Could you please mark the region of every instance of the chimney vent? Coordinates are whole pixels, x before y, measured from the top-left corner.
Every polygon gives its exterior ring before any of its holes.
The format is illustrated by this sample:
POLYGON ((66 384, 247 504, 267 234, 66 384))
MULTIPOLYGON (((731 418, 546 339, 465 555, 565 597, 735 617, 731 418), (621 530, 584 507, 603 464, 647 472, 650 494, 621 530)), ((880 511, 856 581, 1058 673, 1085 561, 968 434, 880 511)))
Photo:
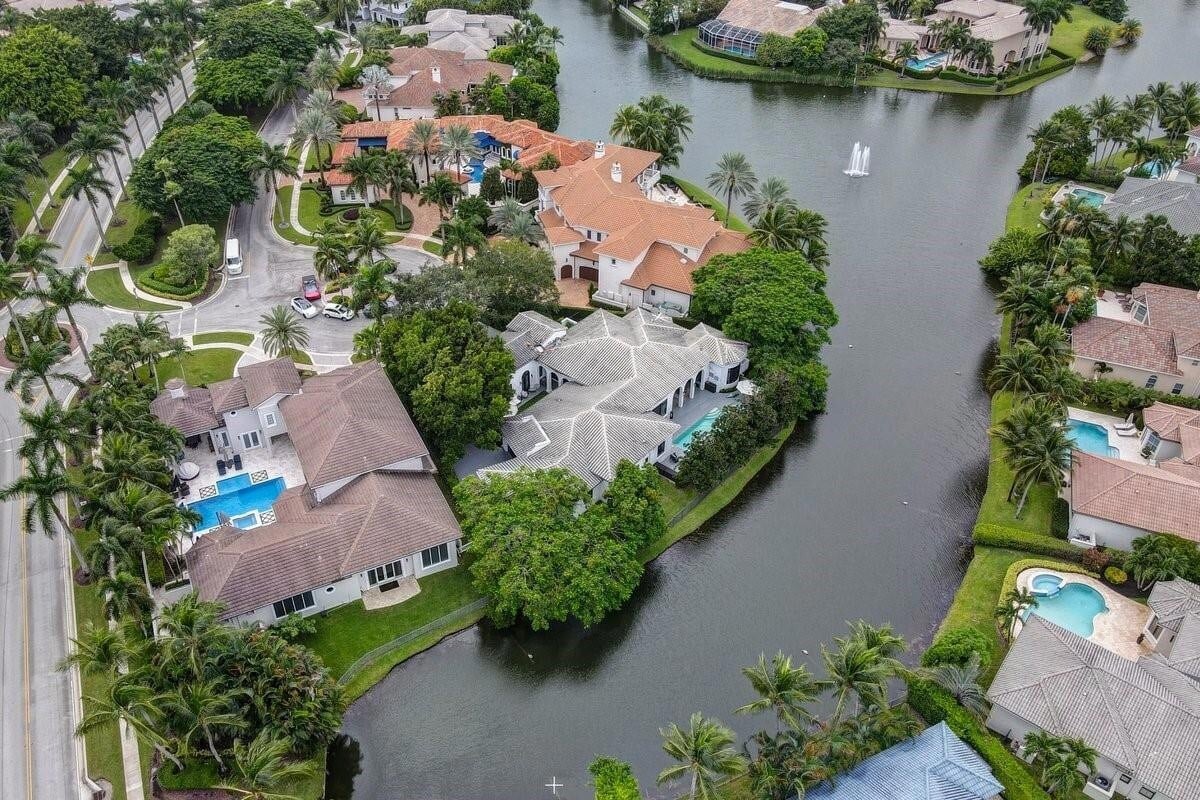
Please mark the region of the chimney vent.
POLYGON ((622 168, 620 162, 614 162, 611 167, 611 178, 614 183, 622 183, 622 168))
POLYGON ((174 398, 182 398, 186 396, 186 385, 181 378, 176 377, 171 379, 166 382, 165 387, 169 395, 174 398))
POLYGON ((594 158, 599 159, 604 157, 605 153, 605 142, 598 140, 595 143, 594 158))
POLYGON ((442 81, 441 71, 439 66, 433 66, 431 69, 431 78, 434 83, 441 83, 442 81))

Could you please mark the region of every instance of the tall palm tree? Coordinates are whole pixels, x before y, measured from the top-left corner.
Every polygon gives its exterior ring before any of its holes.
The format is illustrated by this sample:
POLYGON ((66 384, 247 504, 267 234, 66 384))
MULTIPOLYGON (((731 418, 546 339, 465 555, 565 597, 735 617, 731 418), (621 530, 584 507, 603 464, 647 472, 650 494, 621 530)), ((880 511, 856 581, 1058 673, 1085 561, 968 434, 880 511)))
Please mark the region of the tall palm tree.
POLYGON ((85 284, 89 268, 81 265, 67 271, 61 271, 56 265, 47 269, 47 287, 36 294, 44 302, 62 311, 66 316, 75 340, 79 343, 84 360, 91 375, 90 355, 80 328, 74 314, 74 309, 80 307, 102 307, 102 303, 94 298, 87 290, 85 284))
POLYGON ((176 112, 171 95, 172 84, 177 76, 175 69, 175 60, 165 48, 155 47, 144 53, 145 65, 153 72, 155 81, 167 102, 172 117, 176 112))
POLYGON ((1064 484, 1064 471, 1069 468, 1073 441, 1063 427, 1055 426, 1047 429, 1035 429, 1036 436, 1032 436, 1021 448, 1005 451, 1004 458, 1022 488, 1015 512, 1015 517, 1020 518, 1030 490, 1035 484, 1048 484, 1057 492, 1064 484))
MULTIPOLYGON (((250 172, 256 178, 260 176, 265 178, 269 193, 273 196, 278 194, 278 175, 295 179, 299 178, 299 172, 296 160, 289 155, 287 149, 284 145, 273 145, 266 142, 260 142, 260 150, 249 163, 250 172)), ((273 213, 277 219, 279 203, 274 204, 275 211, 273 213)))
POLYGON ((345 234, 340 230, 328 226, 316 232, 314 238, 315 251, 313 255, 314 267, 321 278, 327 281, 336 277, 348 268, 351 261, 349 247, 345 234))
POLYGON ((476 158, 480 155, 481 151, 473 133, 466 125, 453 124, 443 129, 440 134, 440 149, 442 153, 452 158, 455 168, 456 176, 461 182, 462 168, 463 162, 476 158))
POLYGON ((734 734, 717 720, 707 719, 697 712, 691 716, 688 729, 683 729, 673 723, 667 730, 659 730, 663 740, 663 749, 677 763, 661 771, 656 779, 659 785, 677 780, 685 775, 689 776, 690 784, 689 797, 694 799, 710 800, 713 796, 719 779, 740 773, 745 767, 746 759, 733 748, 734 734))
POLYGON ((64 468, 62 457, 64 452, 74 461, 82 460, 92 446, 93 438, 89 430, 92 418, 78 406, 67 407, 49 398, 40 409, 24 408, 19 410, 20 419, 29 433, 19 447, 20 456, 64 468))
POLYGON ((795 215, 795 220, 800 244, 811 265, 818 269, 823 270, 827 268, 828 264, 826 237, 827 221, 819 212, 807 209, 798 209, 795 215))
POLYGON ((932 668, 929 673, 932 680, 958 701, 961 705, 978 718, 982 718, 986 711, 986 695, 979 683, 980 671, 980 655, 973 651, 965 664, 947 663, 940 664, 932 668))
POLYGON ((420 188, 418 205, 432 204, 437 206, 442 219, 446 218, 449 210, 462 194, 462 189, 452 178, 444 173, 437 173, 420 188))
MULTIPOLYGON (((1035 399, 1021 403, 988 432, 1007 450, 1018 450, 1031 441, 1043 435, 1034 431, 1044 429, 1062 424, 1062 415, 1060 410, 1047 403, 1035 399)), ((1011 503, 1018 484, 1015 475, 1008 491, 1007 500, 1011 503)))
POLYGON ((452 263, 460 264, 465 260, 470 249, 483 246, 487 241, 473 220, 456 214, 449 220, 443 223, 439 230, 439 234, 442 239, 442 256, 449 256, 452 263))
POLYGON ((757 221, 766 213, 776 208, 785 208, 795 211, 795 203, 790 197, 790 192, 786 183, 781 179, 775 176, 770 176, 758 184, 751 193, 743 205, 743 212, 748 220, 757 221))
POLYGON ((383 309, 389 290, 389 283, 386 270, 387 264, 382 261, 360 266, 352 279, 350 287, 353 306, 359 308, 369 307, 373 318, 377 320, 382 318, 383 309))
POLYGON ((1011 589, 994 612, 994 616, 999 624, 1005 640, 1012 641, 1016 623, 1024 619, 1026 611, 1038 605, 1038 598, 1027 589, 1011 589))
MULTIPOLYGON (((28 178, 37 178, 44 182, 48 181, 48 175, 36 151, 24 138, 12 138, 0 142, 0 163, 4 164, 28 178)), ((44 229, 39 210, 40 202, 34 202, 31 196, 30 205, 36 227, 39 231, 44 229)))
POLYGON ((216 736, 221 732, 235 730, 245 727, 246 723, 240 714, 234 697, 224 691, 214 680, 189 682, 167 696, 164 701, 164 708, 179 726, 182 744, 190 750, 192 740, 202 736, 220 771, 225 771, 225 764, 216 746, 216 736))
POLYGON ((296 135, 311 146, 316 149, 318 166, 321 182, 325 183, 324 160, 322 153, 322 145, 328 145, 331 152, 334 144, 341 139, 336 121, 330 113, 318 108, 306 108, 300 114, 297 119, 295 130, 296 135))
POLYGON ((381 121, 380 105, 390 85, 391 76, 387 69, 376 64, 372 64, 363 69, 360 78, 361 84, 374 102, 376 120, 381 121))
POLYGON ((71 372, 56 368, 71 354, 68 345, 62 341, 49 342, 33 341, 28 346, 21 358, 15 365, 5 383, 5 390, 18 393, 23 402, 30 404, 33 400, 33 386, 39 383, 44 387, 49 398, 57 399, 50 384, 50 379, 65 381, 75 386, 82 386, 82 381, 71 372))
POLYGON ((260 317, 260 323, 263 327, 260 332, 263 342, 264 349, 272 358, 289 353, 300 353, 309 343, 308 332, 298 315, 284 305, 277 305, 260 317))
POLYGON ((138 649, 125 634, 124 629, 120 627, 111 628, 106 625, 98 626, 89 620, 82 625, 78 636, 71 639, 70 653, 57 667, 61 672, 76 666, 83 675, 96 675, 105 674, 114 676, 128 667, 138 649))
POLYGON ((315 89, 324 89, 328 91, 330 100, 334 99, 334 91, 338 84, 339 70, 339 61, 333 54, 321 49, 307 68, 307 78, 309 85, 315 89))
POLYGON ((40 462, 34 459, 26 459, 25 473, 10 484, 0 488, 0 501, 6 501, 22 497, 25 501, 22 523, 24 532, 30 534, 37 530, 52 538, 60 530, 66 535, 81 569, 86 573, 87 569, 84 554, 59 504, 59 498, 75 493, 76 488, 61 465, 51 462, 40 462))
POLYGON ((499 232, 508 239, 534 245, 546 239, 544 230, 530 212, 523 211, 500 228, 499 232))
POLYGON ((290 746, 286 740, 273 738, 269 730, 263 728, 247 746, 239 739, 234 742, 231 763, 231 780, 219 786, 248 800, 299 800, 292 795, 281 793, 280 788, 289 782, 308 777, 312 772, 312 762, 289 762, 290 746))
POLYGON ((365 205, 370 208, 372 188, 381 184, 386 180, 382 157, 379 153, 358 153, 347 157, 340 167, 342 173, 351 178, 350 187, 363 195, 365 205))
POLYGON ((1147 126, 1147 137, 1151 137, 1154 126, 1159 119, 1170 98, 1174 96, 1174 89, 1171 84, 1161 81, 1148 86, 1146 94, 1150 100, 1153 107, 1153 112, 1147 126))
POLYGON ((1030 337, 1029 342, 1034 348, 1044 363, 1049 366, 1064 366, 1070 363, 1072 357, 1072 353, 1069 336, 1064 329, 1052 323, 1043 323, 1035 327, 1030 337))
POLYGON ((750 237, 756 245, 779 251, 790 251, 800 249, 800 233, 794 209, 784 206, 777 206, 764 211, 755 220, 750 237))
POLYGON ((1037 350, 1030 342, 1022 340, 1015 345, 1007 352, 1003 353, 997 358, 996 363, 988 375, 988 385, 993 392, 1008 391, 1018 395, 1028 395, 1037 392, 1044 369, 1044 362, 1037 350))
POLYGON ((418 189, 414 169, 408 154, 402 150, 389 150, 384 155, 382 161, 382 177, 381 184, 386 191, 397 213, 401 212, 404 193, 415 194, 418 189))
POLYGON ((641 98, 635 105, 627 105, 618 109, 610 129, 610 135, 623 140, 625 144, 642 150, 660 153, 659 162, 665 166, 677 166, 686 140, 692 132, 693 117, 689 109, 683 104, 673 104, 664 95, 656 94, 641 98))
POLYGON ((271 101, 274 109, 294 101, 300 92, 309 86, 305 73, 300 64, 294 61, 285 59, 271 72, 271 82, 267 89, 267 98, 271 101))
POLYGON ((133 525, 109 518, 102 519, 94 538, 85 549, 88 569, 94 573, 116 575, 118 571, 124 571, 134 568, 137 560, 135 552, 138 529, 133 525))
POLYGON ((104 196, 112 206, 112 184, 103 174, 97 163, 90 161, 85 165, 73 167, 68 173, 64 190, 73 199, 86 198, 91 210, 104 249, 109 249, 105 228, 100 219, 97 208, 99 197, 104 196))
POLYGON ((13 246, 12 261, 17 269, 25 272, 35 295, 40 289, 40 276, 44 273, 55 268, 57 261, 51 253, 58 248, 57 244, 43 237, 32 234, 27 234, 20 237, 13 246))
POLYGON ((419 155, 423 158, 425 171, 425 181, 429 182, 433 176, 431 168, 431 157, 437 152, 439 136, 437 124, 431 120, 418 120, 411 128, 406 140, 406 148, 415 155, 419 155))
POLYGON ((150 487, 164 488, 166 484, 162 455, 153 451, 149 445, 139 438, 125 433, 108 432, 103 438, 94 460, 86 467, 87 482, 90 494, 97 496, 114 491, 123 486, 140 483, 150 487))
POLYGON ((1024 738, 1023 743, 1027 757, 1031 759, 1033 763, 1040 763, 1042 767, 1040 781, 1046 783, 1046 775, 1048 767, 1061 759, 1063 748, 1062 739, 1048 732, 1030 731, 1024 738))
POLYGON ((901 77, 905 77, 908 64, 909 61, 917 57, 920 53, 915 42, 905 41, 898 46, 891 60, 893 64, 901 64, 901 77))
POLYGON ((115 621, 123 619, 133 621, 148 635, 149 629, 145 622, 154 609, 154 602, 149 593, 145 584, 141 579, 127 572, 117 572, 116 574, 102 576, 96 583, 97 590, 103 595, 105 608, 108 618, 115 621))
POLYGON ((780 651, 768 663, 764 654, 760 654, 758 664, 741 669, 757 695, 757 699, 738 708, 735 713, 750 714, 773 711, 778 725, 798 729, 813 722, 815 718, 808 706, 815 701, 824 687, 821 681, 814 679, 804 664, 793 667, 791 658, 780 651))
POLYGON ((735 198, 744 196, 754 189, 757 183, 757 178, 744 154, 738 153, 726 153, 719 160, 714 171, 707 178, 708 188, 721 192, 725 198, 726 209, 724 225, 728 226, 733 202, 735 198))
POLYGON ((145 676, 135 672, 118 676, 108 684, 103 696, 85 696, 87 713, 76 729, 76 736, 84 736, 92 731, 122 722, 126 724, 139 740, 170 760, 178 769, 183 770, 183 763, 166 747, 166 739, 157 731, 162 715, 162 698, 144 683, 145 676))
POLYGON ((166 660, 189 668, 198 681, 203 674, 207 653, 229 636, 229 629, 220 623, 221 605, 200 599, 194 592, 185 596, 175 603, 161 608, 158 626, 166 660))
POLYGON ((378 220, 371 217, 360 217, 350 228, 347 235, 347 241, 350 248, 354 253, 354 259, 357 263, 374 264, 377 259, 385 255, 388 242, 386 234, 378 220))
POLYGON ((161 388, 157 370, 157 363, 164 357, 180 357, 186 350, 178 339, 171 337, 166 323, 159 314, 152 312, 144 315, 136 314, 129 332, 132 347, 139 357, 140 362, 149 366, 155 382, 155 392, 161 388))
MULTIPOLYGON (((100 124, 90 122, 79 126, 64 148, 69 155, 88 159, 97 164, 102 163, 102 159, 107 159, 113 166, 118 178, 118 183, 124 183, 117 159, 117 153, 119 146, 119 138, 100 124)), ((110 193, 108 197, 110 208, 115 215, 115 207, 110 193)))

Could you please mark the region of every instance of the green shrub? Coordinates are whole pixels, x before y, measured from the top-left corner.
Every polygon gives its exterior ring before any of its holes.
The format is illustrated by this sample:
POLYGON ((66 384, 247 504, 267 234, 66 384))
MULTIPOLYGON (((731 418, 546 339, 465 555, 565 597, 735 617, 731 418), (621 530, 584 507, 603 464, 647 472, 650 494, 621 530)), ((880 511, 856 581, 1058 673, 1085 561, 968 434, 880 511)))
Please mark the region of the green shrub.
POLYGON ((180 286, 165 280, 170 269, 159 266, 136 277, 135 282, 137 287, 150 294, 179 301, 189 301, 202 294, 207 285, 206 281, 186 286, 180 286))
POLYGON ((1110 167, 1096 167, 1090 165, 1079 173, 1079 180, 1115 189, 1121 184, 1125 176, 1120 170, 1110 167))
POLYGON ((1000 739, 987 730, 946 692, 931 682, 919 680, 908 681, 907 703, 930 725, 944 721, 956 734, 977 751, 992 769, 994 777, 1005 786, 1004 796, 1008 800, 1049 800, 1048 795, 1041 788, 1027 768, 1005 745, 1000 739))
POLYGON ((595 800, 640 800, 641 795, 637 781, 629 764, 607 756, 597 756, 588 768, 595 788, 595 800))
POLYGON ((976 652, 979 656, 981 669, 986 672, 991 663, 991 643, 986 635, 975 627, 960 627, 942 632, 922 655, 921 662, 923 666, 931 667, 940 664, 966 664, 971 654, 976 652))
POLYGON ((1099 548, 1090 548, 1083 551, 1081 562, 1084 567, 1094 572, 1099 573, 1103 571, 1111 562, 1111 558, 1106 550, 1099 548))
POLYGON ((1101 25, 1091 27, 1087 32, 1084 41, 1084 47, 1097 55, 1103 55, 1111 44, 1113 39, 1113 26, 1101 25))
POLYGON ((994 85, 998 80, 993 76, 980 76, 969 73, 953 68, 946 68, 941 71, 941 78, 972 85, 994 85))
POLYGON ((1118 586, 1124 584, 1128 579, 1127 573, 1121 568, 1114 566, 1109 566, 1104 571, 1103 575, 1105 580, 1110 584, 1114 586, 1118 586))
POLYGON ((139 234, 135 234, 126 241, 112 247, 112 251, 114 256, 131 264, 145 264, 152 258, 156 249, 156 241, 152 238, 139 234))
POLYGON ((1029 81, 1047 74, 1070 69, 1076 62, 1075 58, 1051 49, 1050 53, 1058 57, 1060 61, 1046 63, 1035 69, 1013 76, 1004 78, 1007 86, 1012 86, 1029 81))
POLYGON ((1083 549, 1074 546, 1066 542, 1046 535, 1029 532, 990 523, 979 523, 974 530, 973 537, 975 544, 1027 551, 1038 554, 1057 557, 1078 563, 1082 560, 1083 549))
POLYGON ((1064 540, 1068 539, 1070 512, 1070 507, 1068 502, 1064 498, 1055 498, 1052 514, 1051 527, 1051 532, 1054 537, 1064 540))

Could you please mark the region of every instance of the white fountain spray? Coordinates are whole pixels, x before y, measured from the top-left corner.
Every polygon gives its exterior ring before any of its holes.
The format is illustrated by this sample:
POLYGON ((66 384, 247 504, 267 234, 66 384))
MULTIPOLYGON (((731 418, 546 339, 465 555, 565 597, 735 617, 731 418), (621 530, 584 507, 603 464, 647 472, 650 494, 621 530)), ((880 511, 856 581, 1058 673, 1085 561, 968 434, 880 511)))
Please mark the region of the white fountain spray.
POLYGON ((869 175, 870 146, 863 148, 860 142, 856 141, 852 151, 848 167, 844 170, 844 174, 853 177, 864 177, 869 175))

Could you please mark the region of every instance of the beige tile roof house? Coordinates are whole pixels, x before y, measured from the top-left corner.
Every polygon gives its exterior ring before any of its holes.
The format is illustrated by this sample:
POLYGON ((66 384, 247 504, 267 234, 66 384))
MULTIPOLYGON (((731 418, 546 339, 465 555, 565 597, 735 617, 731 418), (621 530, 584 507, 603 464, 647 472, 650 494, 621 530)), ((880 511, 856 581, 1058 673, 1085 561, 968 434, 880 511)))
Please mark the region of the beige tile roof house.
POLYGON ((1200 684, 1158 653, 1131 661, 1033 614, 1026 622, 999 669, 986 695, 993 705, 986 725, 1004 737, 1020 743, 1027 732, 1047 732, 1057 736, 1081 738, 1099 752, 1095 774, 1108 780, 1108 788, 1094 787, 1109 797, 1114 786, 1123 796, 1151 798, 1158 796, 1172 800, 1200 800, 1200 684))
MULTIPOLYGON (((268 624, 290 613, 310 614, 406 585, 409 597, 416 589, 415 578, 456 565, 461 531, 435 479, 431 456, 381 366, 370 360, 301 381, 290 361, 276 360, 240 370, 239 379, 247 402, 265 397, 276 423, 256 429, 269 448, 272 437, 288 436, 306 480, 280 493, 259 526, 243 529, 228 521, 200 534, 185 555, 192 587, 203 599, 225 603, 225 619, 268 624)), ((234 398, 238 390, 226 385, 220 396, 234 398)), ((256 420, 244 406, 237 416, 256 420)))
MULTIPOLYGON (((885 20, 885 26, 877 46, 893 55, 904 42, 916 42, 921 56, 929 56, 943 51, 939 34, 929 26, 934 23, 952 21, 967 27, 972 37, 991 43, 992 63, 990 72, 994 73, 1042 54, 1048 45, 1051 31, 1047 30, 1034 30, 1027 21, 1022 4, 997 0, 948 0, 939 4, 923 25, 907 20, 885 20)), ((988 72, 987 62, 957 58, 952 66, 976 73, 988 72)))
POLYGON ((504 85, 510 81, 515 72, 513 66, 482 60, 468 60, 463 53, 428 47, 418 48, 394 48, 390 53, 391 61, 385 66, 393 79, 377 95, 371 87, 347 90, 338 93, 339 98, 382 119, 411 119, 434 116, 436 95, 456 93, 464 97, 473 87, 484 83, 489 75, 495 75, 504 85))
POLYGON ((1134 538, 1153 532, 1171 533, 1200 543, 1200 483, 1193 479, 1194 471, 1157 467, 1113 457, 1106 457, 1075 450, 1072 454, 1070 501, 1071 516, 1070 536, 1077 541, 1128 549, 1134 538))
POLYGON ((799 3, 787 2, 779 0, 730 0, 718 16, 721 21, 736 26, 757 31, 761 33, 773 33, 789 36, 812 25, 827 7, 823 6, 815 8, 799 3))
POLYGON ((1144 283, 1132 289, 1133 305, 1130 314, 1124 319, 1096 316, 1075 326, 1071 333, 1075 370, 1089 379, 1100 373, 1173 393, 1194 396, 1200 393, 1200 298, 1194 290, 1144 283), (1102 365, 1108 369, 1097 372, 1097 365, 1102 365))
POLYGON ((703 324, 689 330, 678 326, 665 314, 637 309, 621 318, 601 309, 569 328, 534 312, 524 312, 513 319, 501 334, 518 365, 513 384, 518 393, 530 390, 535 382, 549 390, 549 395, 503 422, 503 439, 512 459, 481 469, 480 473, 563 467, 581 478, 597 498, 602 494, 621 459, 643 464, 657 459, 681 425, 671 420, 674 411, 692 401, 705 386, 724 389, 738 381, 747 364, 747 346, 703 324))
POLYGON ((185 437, 206 433, 220 425, 220 420, 214 410, 213 399, 209 389, 201 387, 188 387, 181 378, 172 378, 166 382, 162 392, 150 404, 151 411, 160 421, 177 429, 185 437))
POLYGON ((401 29, 402 34, 410 35, 427 34, 430 47, 462 52, 469 58, 486 58, 486 53, 505 40, 505 35, 517 20, 513 16, 498 14, 474 14, 458 9, 441 8, 428 11, 424 24, 406 26, 401 29))

